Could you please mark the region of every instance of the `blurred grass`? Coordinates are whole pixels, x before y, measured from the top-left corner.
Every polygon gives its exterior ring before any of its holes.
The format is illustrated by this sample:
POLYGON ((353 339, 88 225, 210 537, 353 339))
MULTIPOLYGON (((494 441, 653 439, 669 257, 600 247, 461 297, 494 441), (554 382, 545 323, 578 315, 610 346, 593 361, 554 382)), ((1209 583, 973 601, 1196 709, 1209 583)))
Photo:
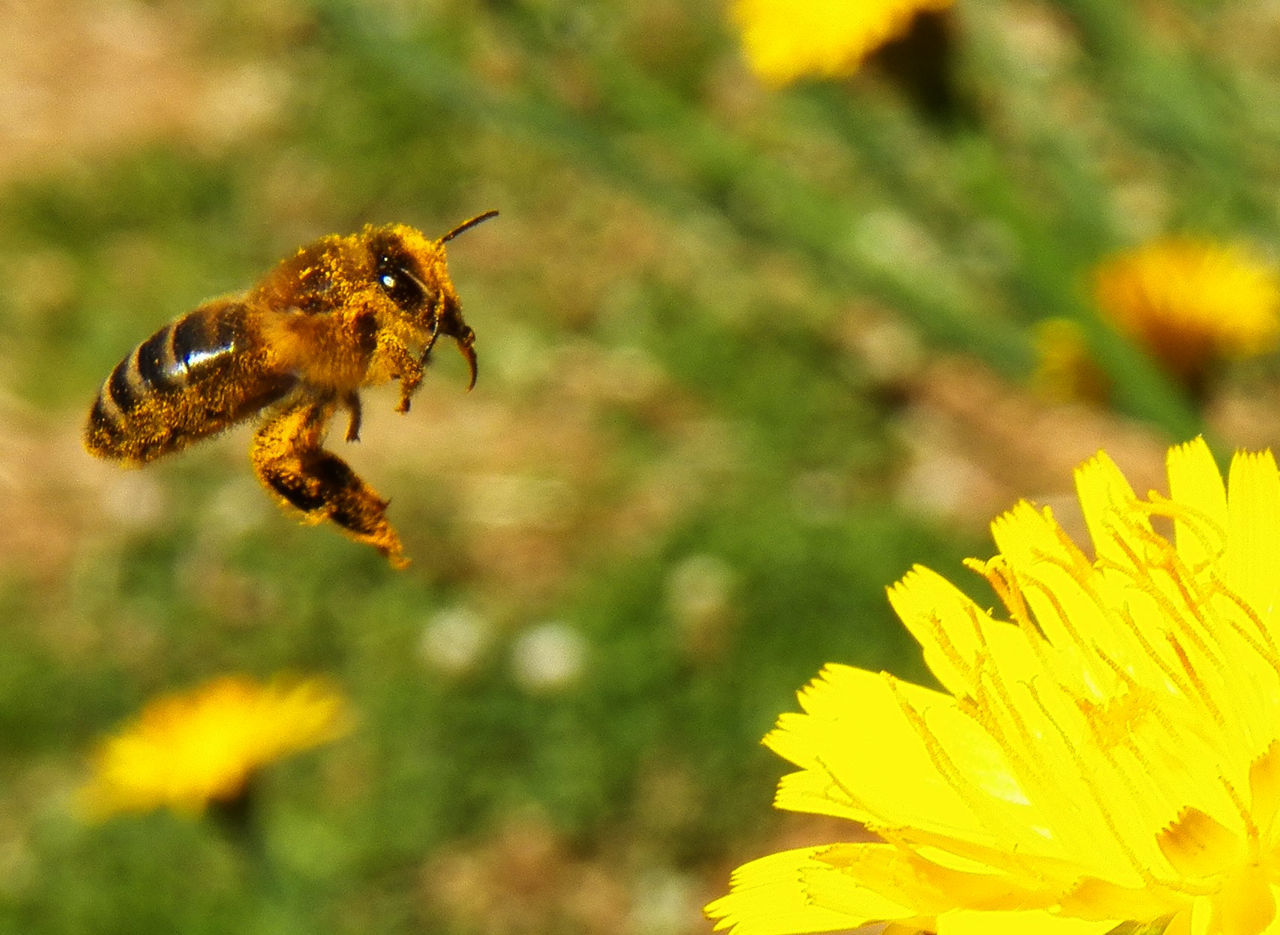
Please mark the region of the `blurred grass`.
POLYGON ((1034 366, 1029 325, 1049 315, 1078 320, 1114 384, 1116 413, 1158 438, 1184 438, 1203 427, 1201 412, 1144 357, 1094 320, 1083 278, 1099 255, 1167 227, 1275 242, 1275 60, 1231 57, 1229 4, 1167 4, 1162 17, 1090 2, 961 4, 955 69, 971 118, 939 127, 877 78, 768 93, 746 76, 716 4, 296 2, 259 7, 232 1, 68 7, 86 30, 149 26, 115 41, 150 42, 192 71, 261 89, 267 115, 241 125, 163 125, 89 145, 69 139, 0 177, 0 303, 5 482, 0 589, 0 930, 18 932, 305 931, 455 932, 702 931, 696 908, 724 887, 729 869, 793 826, 767 809, 780 764, 756 742, 822 663, 835 659, 927 679, 882 590, 917 561, 969 583, 960 557, 988 553, 979 522, 937 521, 901 490, 911 451, 929 445, 916 420, 927 366, 888 378, 858 349, 863 321, 895 320, 933 356, 968 355, 1015 389, 1034 366), (327 529, 297 528, 251 483, 244 430, 133 475, 90 462, 76 441, 84 408, 115 361, 160 324, 212 295, 245 287, 277 259, 316 235, 394 219, 437 233, 491 206, 503 216, 450 244, 451 269, 479 341, 481 383, 467 396, 459 360, 442 357, 409 417, 392 416, 390 393, 369 392, 364 440, 349 459, 386 496, 416 564, 401 575, 327 529), (159 815, 84 828, 67 809, 91 743, 156 693, 232 669, 267 674, 279 669, 330 672, 349 693, 362 721, 352 738, 270 771, 261 791, 271 879, 212 826, 159 815), (542 624, 577 641, 581 664, 563 683, 521 677, 522 637, 542 624), (474 623, 476 646, 456 667, 433 655, 429 636, 458 608, 474 623))

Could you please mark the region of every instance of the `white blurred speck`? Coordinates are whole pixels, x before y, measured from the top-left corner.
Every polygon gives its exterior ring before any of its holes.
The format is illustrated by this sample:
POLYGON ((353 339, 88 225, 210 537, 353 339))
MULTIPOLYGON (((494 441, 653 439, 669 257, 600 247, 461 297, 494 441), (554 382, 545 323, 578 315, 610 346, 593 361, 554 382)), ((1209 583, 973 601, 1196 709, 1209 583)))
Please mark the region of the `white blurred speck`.
POLYGON ((518 684, 530 692, 551 692, 571 686, 581 675, 585 664, 587 649, 586 640, 579 632, 562 622, 554 621, 534 626, 520 634, 511 647, 511 663, 513 676, 518 684))
POLYGON ((686 557, 670 571, 666 583, 667 605, 680 627, 687 632, 695 632, 717 624, 727 613, 736 576, 731 566, 723 559, 714 555, 701 553, 686 557))
POLYGON ((215 141, 229 143, 247 130, 260 126, 276 114, 287 99, 291 89, 289 79, 284 71, 259 65, 243 65, 222 76, 219 81, 210 85, 201 102, 201 118, 203 127, 215 141))
POLYGON ((424 625, 419 642, 420 655, 427 665, 442 673, 455 676, 465 674, 476 666, 492 638, 492 626, 489 620, 470 608, 462 605, 441 610, 430 617, 424 625))
POLYGON ((978 492, 990 488, 991 480, 978 466, 960 457, 944 454, 936 454, 915 462, 902 476, 896 496, 900 502, 924 515, 943 518, 963 515, 964 504, 973 500, 978 492))
POLYGON ((671 871, 658 870, 643 876, 634 888, 632 906, 626 930, 644 935, 651 933, 684 933, 702 930, 705 925, 700 911, 697 886, 688 876, 671 871))
POLYGON ((228 479, 214 493, 204 511, 203 532, 215 534, 218 539, 237 539, 262 524, 265 518, 273 515, 267 510, 271 503, 264 499, 262 489, 246 474, 228 479))
POLYGON ((110 474, 100 496, 104 514, 119 525, 140 529, 155 524, 169 510, 164 489, 153 477, 137 470, 125 470, 110 474))

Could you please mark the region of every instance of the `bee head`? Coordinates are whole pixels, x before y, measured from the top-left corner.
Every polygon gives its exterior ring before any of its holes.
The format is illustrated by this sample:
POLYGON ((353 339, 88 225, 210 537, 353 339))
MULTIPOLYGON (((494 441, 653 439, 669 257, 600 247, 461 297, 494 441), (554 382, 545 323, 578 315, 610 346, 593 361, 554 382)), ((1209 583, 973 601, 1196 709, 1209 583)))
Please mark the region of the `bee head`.
POLYGON ((461 224, 435 241, 426 240, 418 231, 399 225, 372 231, 369 242, 374 261, 374 280, 377 286, 416 326, 427 334, 425 351, 429 351, 438 336, 443 335, 454 338, 470 370, 469 388, 474 386, 478 372, 474 347, 475 334, 462 317, 460 302, 447 271, 445 244, 463 231, 496 215, 498 211, 488 211, 461 224))

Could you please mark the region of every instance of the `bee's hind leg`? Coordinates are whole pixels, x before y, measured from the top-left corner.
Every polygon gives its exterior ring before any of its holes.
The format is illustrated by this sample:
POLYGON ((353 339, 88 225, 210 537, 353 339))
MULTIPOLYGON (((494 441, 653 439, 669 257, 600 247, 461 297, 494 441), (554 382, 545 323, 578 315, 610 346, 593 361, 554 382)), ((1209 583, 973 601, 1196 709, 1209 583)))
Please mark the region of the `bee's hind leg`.
POLYGON ((302 511, 309 522, 334 521, 356 540, 372 546, 384 555, 395 568, 403 568, 408 564, 399 537, 386 518, 387 501, 382 500, 343 460, 321 447, 326 425, 335 412, 335 404, 310 402, 279 412, 258 430, 251 447, 251 457, 256 474, 267 489, 282 503, 302 511))

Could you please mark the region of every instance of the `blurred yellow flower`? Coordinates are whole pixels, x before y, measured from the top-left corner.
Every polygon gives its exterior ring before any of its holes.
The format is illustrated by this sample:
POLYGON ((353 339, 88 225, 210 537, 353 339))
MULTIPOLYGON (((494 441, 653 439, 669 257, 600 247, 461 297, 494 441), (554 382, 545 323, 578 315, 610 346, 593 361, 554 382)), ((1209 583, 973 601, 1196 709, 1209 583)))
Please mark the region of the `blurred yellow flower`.
POLYGON ((1122 332, 1142 343, 1173 375, 1195 387, 1210 362, 1223 357, 1242 357, 1264 353, 1274 348, 1280 333, 1280 282, 1274 269, 1243 247, 1222 245, 1185 238, 1168 238, 1115 256, 1098 267, 1095 274, 1095 295, 1102 314, 1122 332))
POLYGON ((741 33, 749 66, 764 80, 781 85, 805 76, 834 77, 849 75, 856 71, 865 56, 888 41, 904 34, 919 11, 944 9, 952 5, 952 0, 798 0, 734 0, 731 14, 741 33))
POLYGON ((911 930, 955 934, 1097 935, 1114 931, 1246 935, 1280 932, 1280 542, 1280 476, 1271 453, 1236 455, 1225 485, 1206 443, 1199 439, 1168 452, 1169 496, 1138 497, 1104 453, 1077 470, 1077 494, 1094 547, 1092 559, 1071 540, 1048 511, 1022 503, 992 524, 999 556, 969 563, 998 593, 1010 622, 998 620, 937 574, 917 566, 888 595, 944 690, 919 687, 883 674, 830 664, 799 696, 803 713, 784 714, 764 743, 800 768, 779 783, 777 806, 865 822, 884 842, 829 844, 786 851, 748 863, 735 872, 731 893, 708 906, 707 913, 738 935, 824 932, 887 920, 911 930))
POLYGON ((165 695, 150 702, 135 721, 102 742, 93 756, 93 777, 81 791, 83 809, 97 819, 119 812, 138 812, 164 807, 195 814, 210 802, 225 802, 237 798, 258 768, 295 752, 332 741, 347 731, 349 722, 343 698, 323 680, 277 678, 265 685, 246 677, 225 676, 213 680, 188 693, 165 695))

